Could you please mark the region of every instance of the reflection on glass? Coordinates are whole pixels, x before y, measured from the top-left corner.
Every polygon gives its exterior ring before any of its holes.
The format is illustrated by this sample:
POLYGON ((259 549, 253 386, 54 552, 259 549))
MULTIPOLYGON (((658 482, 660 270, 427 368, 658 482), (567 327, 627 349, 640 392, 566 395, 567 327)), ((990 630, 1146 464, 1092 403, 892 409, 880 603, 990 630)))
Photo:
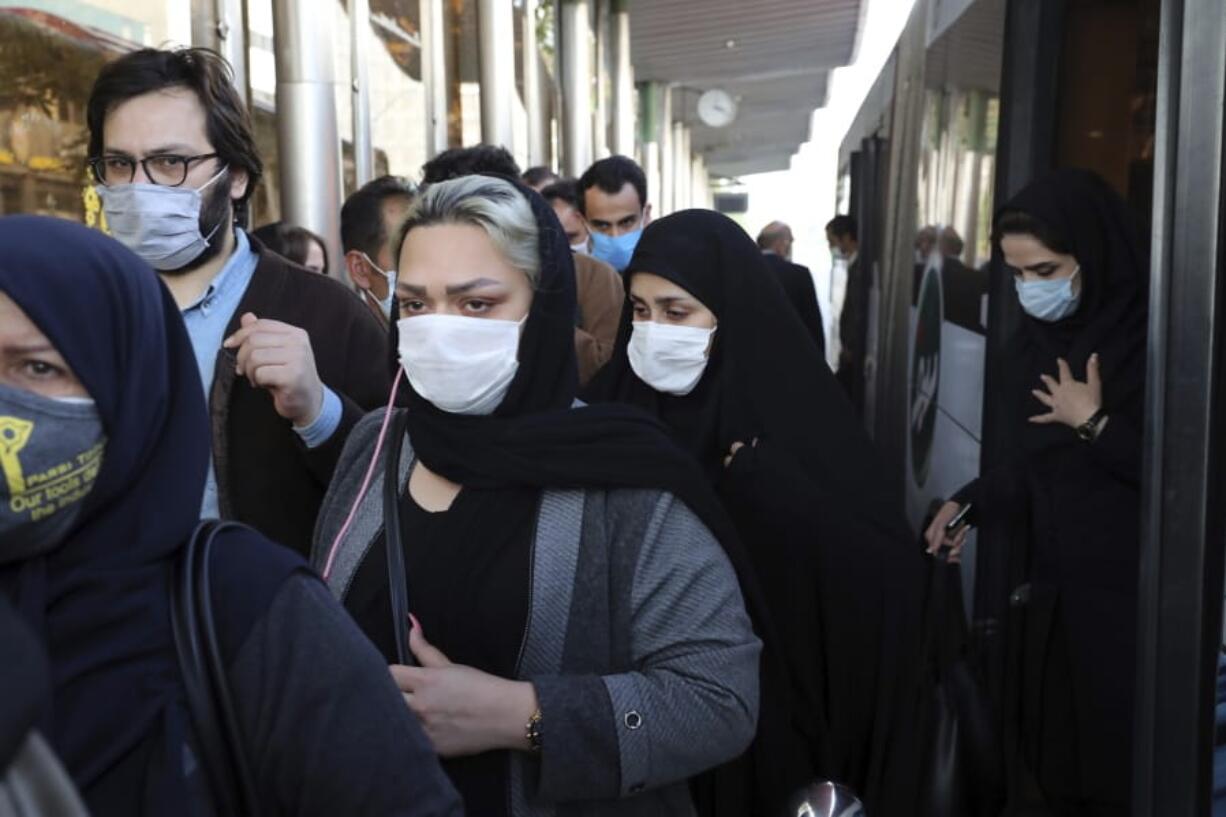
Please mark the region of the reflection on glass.
POLYGON ((1138 224, 1144 252, 1147 248, 1152 214, 1153 169, 1156 105, 1160 0, 1078 0, 1069 5, 1062 58, 1063 65, 1057 155, 1059 166, 1090 168, 1107 180, 1130 204, 1138 224))
POLYGON ((86 163, 87 132, 85 125, 85 106, 94 78, 103 63, 120 52, 104 38, 50 14, 17 8, 0 8, 0 76, 5 77, 0 96, 0 214, 33 213, 69 218, 97 225, 101 217, 99 204, 86 163))

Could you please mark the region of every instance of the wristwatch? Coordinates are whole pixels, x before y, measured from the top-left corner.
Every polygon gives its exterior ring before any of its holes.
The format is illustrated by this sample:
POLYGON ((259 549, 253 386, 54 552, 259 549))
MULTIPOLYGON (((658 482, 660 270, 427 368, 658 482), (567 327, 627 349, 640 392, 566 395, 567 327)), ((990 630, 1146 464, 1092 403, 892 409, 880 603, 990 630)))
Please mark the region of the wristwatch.
POLYGON ((540 753, 542 746, 542 713, 540 709, 537 709, 530 718, 525 728, 525 736, 529 745, 529 750, 533 753, 540 753))
POLYGON ((1088 443, 1092 443, 1097 439, 1102 422, 1106 416, 1106 411, 1100 408, 1084 423, 1076 427, 1075 432, 1080 439, 1088 443))

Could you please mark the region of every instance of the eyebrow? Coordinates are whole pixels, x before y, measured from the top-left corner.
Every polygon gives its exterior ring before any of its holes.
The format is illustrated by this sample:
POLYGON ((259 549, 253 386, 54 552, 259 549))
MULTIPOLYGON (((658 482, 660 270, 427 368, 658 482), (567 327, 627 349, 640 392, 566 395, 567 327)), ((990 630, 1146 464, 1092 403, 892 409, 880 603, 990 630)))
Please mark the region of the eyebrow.
MULTIPOLYGON (((175 155, 180 154, 187 155, 192 153, 196 149, 185 144, 176 143, 159 146, 147 152, 144 156, 171 155, 175 155)), ((134 154, 124 150, 116 148, 106 147, 104 150, 104 155, 111 155, 129 158, 133 158, 134 154)))
MULTIPOLYGON (((651 300, 655 305, 664 307, 676 304, 691 304, 691 299, 681 296, 660 296, 651 300)), ((630 297, 633 302, 642 303, 646 303, 646 299, 632 294, 630 297)))
POLYGON ((1023 268, 1025 271, 1038 272, 1044 269, 1053 268, 1059 266, 1059 262, 1053 260, 1049 260, 1030 265, 1023 268))
MULTIPOLYGON (((480 278, 464 283, 446 287, 445 291, 448 296, 468 293, 476 289, 492 286, 503 287, 502 282, 488 278, 480 278)), ((425 297, 427 293, 427 287, 405 283, 400 283, 398 286, 410 294, 419 297, 425 297)))
POLYGON ((49 352, 56 351, 55 347, 48 342, 34 342, 23 344, 5 345, 1 347, 7 353, 25 354, 49 352))

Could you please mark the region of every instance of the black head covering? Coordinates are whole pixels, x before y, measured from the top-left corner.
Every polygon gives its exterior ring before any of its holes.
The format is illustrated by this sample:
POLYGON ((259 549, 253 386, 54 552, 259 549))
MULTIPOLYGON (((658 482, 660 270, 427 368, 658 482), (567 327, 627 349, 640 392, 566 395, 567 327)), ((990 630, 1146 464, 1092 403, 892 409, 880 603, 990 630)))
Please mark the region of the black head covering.
MULTIPOLYGON (((416 393, 408 383, 408 430, 416 454, 431 470, 459 484, 479 488, 518 487, 553 489, 599 487, 645 487, 669 490, 687 502, 717 534, 728 522, 691 460, 672 443, 663 424, 649 414, 617 405, 576 406, 578 375, 574 347, 575 281, 572 257, 565 234, 550 205, 535 192, 509 179, 496 177, 513 185, 529 202, 538 225, 540 278, 519 345, 520 366, 500 407, 490 416, 465 416, 442 411, 416 393)), ((397 342, 393 323, 393 349, 397 342)))
MULTIPOLYGON (((736 570, 751 619, 764 643, 760 734, 768 724, 788 724, 790 704, 788 687, 777 680, 783 672, 771 623, 753 571, 732 524, 696 462, 672 441, 666 427, 652 414, 624 405, 576 406, 577 368, 574 346, 575 282, 572 256, 565 233, 551 207, 538 193, 505 178, 529 201, 538 226, 541 275, 520 343, 520 366, 502 405, 491 416, 460 416, 441 411, 409 389, 409 434, 418 457, 432 470, 461 485, 486 488, 525 487, 542 489, 645 488, 668 491, 683 501, 717 537, 736 570)), ((742 761, 766 770, 786 768, 798 752, 784 726, 773 727, 771 744, 742 761)), ((724 774, 707 775, 699 785, 710 799, 730 787, 740 790, 743 767, 724 774)), ((788 796, 781 786, 769 792, 776 797, 788 796)))
MULTIPOLYGON (((1029 395, 1029 390, 1039 386, 1039 373, 1056 374, 1056 357, 1065 357, 1077 379, 1084 380, 1089 356, 1098 353, 1104 388, 1104 407, 1110 412, 1128 414, 1139 429, 1142 416, 1145 380, 1149 268, 1140 254, 1133 216, 1124 200, 1097 175, 1085 170, 1067 169, 1054 172, 1032 182, 1001 208, 999 216, 1013 211, 1027 214, 1055 233, 1080 265, 1082 292, 1079 308, 1069 319, 1051 323, 1028 317, 1020 340, 1027 363, 1024 387, 1030 414, 1046 413, 1046 409, 1029 395)), ((1029 449, 1077 443, 1077 439, 1059 427, 1028 425, 1026 437, 1029 449)))
POLYGON ((749 236, 729 218, 711 211, 689 210, 653 222, 644 233, 627 270, 629 291, 635 273, 653 273, 684 288, 716 314, 717 326, 707 371, 693 393, 680 397, 657 393, 634 374, 627 357, 633 314, 627 305, 612 359, 591 388, 592 400, 615 400, 641 406, 659 415, 717 485, 765 589, 800 704, 797 716, 810 740, 818 773, 854 786, 876 812, 893 813, 883 797, 905 802, 907 772, 908 720, 918 663, 922 562, 900 508, 895 507, 877 454, 847 400, 749 236), (740 453, 756 465, 753 498, 727 480, 723 460, 733 443, 758 439, 758 446, 740 453))
MULTIPOLYGON (((197 525, 209 453, 208 424, 198 370, 178 309, 152 270, 123 246, 99 232, 62 220, 29 216, 0 218, 0 287, 48 337, 95 401, 107 439, 100 472, 72 531, 52 553, 0 569, 0 590, 11 594, 20 613, 43 640, 50 657, 53 705, 43 729, 95 813, 132 813, 135 802, 147 814, 177 814, 189 800, 182 771, 187 719, 170 622, 168 589, 175 557, 197 525), (107 795, 132 798, 119 804, 92 796, 90 788, 122 762, 134 769, 131 789, 107 784, 107 795), (146 753, 137 770, 130 762, 139 749, 146 753)), ((251 619, 271 598, 271 592, 298 565, 283 549, 258 547, 244 541, 228 549, 248 555, 213 584, 244 589, 219 616, 236 616, 251 619)))
POLYGON ((0 595, 0 659, 5 669, 0 675, 0 777, 4 773, 24 743, 48 704, 49 671, 46 658, 37 640, 16 614, 4 597, 0 595))
POLYGON ((649 224, 627 269, 628 283, 636 272, 649 272, 681 286, 716 314, 718 324, 708 367, 696 390, 684 397, 660 394, 639 379, 629 365, 628 350, 633 314, 627 306, 611 361, 600 374, 591 396, 636 404, 661 417, 712 476, 718 475, 731 444, 755 439, 786 444, 808 475, 833 496, 840 496, 855 513, 891 535, 908 536, 906 522, 892 504, 878 455, 842 390, 819 355, 751 238, 732 220, 712 211, 689 209, 649 224))

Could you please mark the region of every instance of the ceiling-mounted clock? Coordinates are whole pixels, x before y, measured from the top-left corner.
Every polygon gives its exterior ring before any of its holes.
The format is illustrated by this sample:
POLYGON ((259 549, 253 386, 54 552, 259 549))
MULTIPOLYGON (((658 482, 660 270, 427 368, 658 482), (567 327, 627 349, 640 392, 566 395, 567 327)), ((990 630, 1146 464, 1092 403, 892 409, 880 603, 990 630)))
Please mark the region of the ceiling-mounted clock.
POLYGON ((737 113, 737 105, 734 99, 725 91, 721 89, 711 89, 702 94, 698 101, 697 109, 700 119, 707 125, 713 128, 722 128, 728 126, 735 120, 737 113))

